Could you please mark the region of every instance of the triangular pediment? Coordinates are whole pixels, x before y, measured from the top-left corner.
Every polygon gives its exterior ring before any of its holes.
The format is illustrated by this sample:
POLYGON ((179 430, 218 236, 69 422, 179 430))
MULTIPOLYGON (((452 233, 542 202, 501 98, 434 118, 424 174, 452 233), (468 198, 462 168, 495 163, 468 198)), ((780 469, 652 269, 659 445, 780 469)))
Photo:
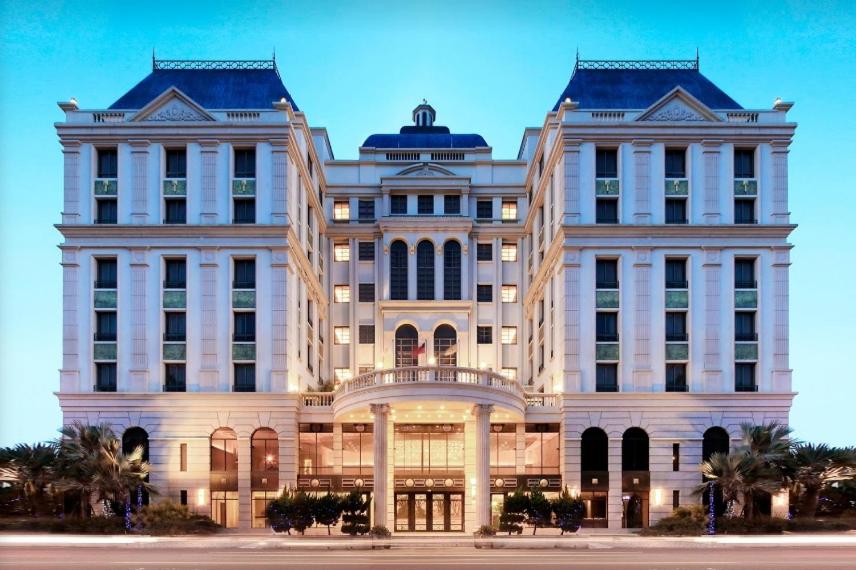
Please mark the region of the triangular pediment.
POLYGON ((705 122, 709 121, 718 122, 722 120, 705 105, 681 87, 676 87, 638 116, 637 121, 688 122, 705 122))
POLYGON ((214 117, 192 99, 175 87, 170 87, 140 110, 135 116, 133 121, 138 122, 186 122, 215 121, 214 117))
POLYGON ((454 176, 454 173, 435 164, 425 163, 418 164, 408 167, 396 174, 398 176, 434 177, 441 176, 454 176))

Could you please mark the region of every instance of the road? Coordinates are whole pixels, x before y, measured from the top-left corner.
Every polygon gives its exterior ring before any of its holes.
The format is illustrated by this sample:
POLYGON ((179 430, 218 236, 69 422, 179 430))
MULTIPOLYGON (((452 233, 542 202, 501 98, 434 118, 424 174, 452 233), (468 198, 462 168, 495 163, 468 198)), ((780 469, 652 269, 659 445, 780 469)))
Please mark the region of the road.
POLYGON ((88 570, 121 569, 133 570, 259 568, 330 570, 338 569, 361 570, 374 568, 417 569, 498 569, 535 567, 539 570, 636 569, 676 570, 805 569, 856 569, 856 547, 790 547, 786 548, 718 546, 704 549, 604 549, 551 551, 535 550, 479 550, 463 547, 376 551, 288 551, 225 549, 206 550, 168 547, 159 544, 133 548, 115 548, 104 546, 80 547, 30 547, 8 546, 0 547, 0 568, 31 569, 81 568, 88 570))

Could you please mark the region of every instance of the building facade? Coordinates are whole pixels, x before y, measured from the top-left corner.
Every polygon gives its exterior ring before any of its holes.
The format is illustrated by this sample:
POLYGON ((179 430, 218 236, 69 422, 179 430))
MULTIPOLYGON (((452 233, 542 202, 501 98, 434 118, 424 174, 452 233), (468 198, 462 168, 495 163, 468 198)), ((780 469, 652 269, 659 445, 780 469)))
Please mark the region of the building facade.
MULTIPOLYGON (((404 531, 470 531, 496 521, 505 494, 536 486, 549 495, 566 488, 586 501, 586 527, 645 527, 678 506, 700 502, 691 490, 702 480, 696 465, 715 451, 727 451, 742 422, 787 421, 793 396, 788 358, 789 253, 788 150, 796 125, 786 120, 791 104, 777 100, 771 110, 746 110, 699 73, 698 61, 577 61, 571 80, 540 128, 526 128, 516 160, 496 159, 481 135, 453 133, 436 123, 436 110, 424 101, 399 133, 370 135, 354 160, 336 160, 324 128, 311 127, 282 82, 275 61, 154 61, 151 73, 107 109, 83 110, 74 100, 60 103, 66 119, 56 125, 64 155, 63 243, 63 364, 58 395, 65 422, 110 423, 128 447, 144 444, 152 466, 151 481, 162 493, 229 527, 265 527, 264 507, 285 488, 370 494, 373 523, 404 531)), ((786 511, 786 496, 774 496, 772 512, 786 511)))

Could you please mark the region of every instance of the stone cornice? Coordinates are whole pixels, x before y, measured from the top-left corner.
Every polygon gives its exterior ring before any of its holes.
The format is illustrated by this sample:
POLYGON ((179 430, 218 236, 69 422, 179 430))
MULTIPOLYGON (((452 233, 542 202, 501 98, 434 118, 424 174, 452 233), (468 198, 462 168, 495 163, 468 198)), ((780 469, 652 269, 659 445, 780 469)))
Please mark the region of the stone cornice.
POLYGON ((757 410, 760 404, 764 402, 764 409, 777 406, 788 410, 797 392, 723 392, 719 393, 709 392, 700 393, 686 392, 621 392, 615 393, 593 392, 581 392, 561 394, 561 410, 571 411, 577 408, 588 410, 593 406, 602 406, 614 409, 628 409, 637 410, 656 409, 660 406, 667 407, 671 412, 678 409, 693 410, 707 410, 716 406, 732 408, 741 407, 757 410))
POLYGON ((415 300, 380 300, 378 304, 381 313, 398 312, 440 313, 461 312, 472 313, 474 301, 469 300, 427 300, 423 301, 415 300))
POLYGON ((56 224, 55 228, 66 238, 156 238, 163 237, 167 238, 184 237, 196 238, 219 237, 228 238, 232 237, 255 238, 279 237, 284 238, 289 228, 289 224, 183 224, 179 225, 159 224, 111 224, 107 225, 89 224, 56 224))
POLYGON ((690 224, 683 225, 647 224, 563 224, 562 229, 566 238, 595 237, 601 238, 630 237, 646 238, 673 237, 702 239, 709 238, 760 238, 785 239, 796 229, 797 225, 787 224, 768 224, 746 225, 720 224, 716 225, 690 224))

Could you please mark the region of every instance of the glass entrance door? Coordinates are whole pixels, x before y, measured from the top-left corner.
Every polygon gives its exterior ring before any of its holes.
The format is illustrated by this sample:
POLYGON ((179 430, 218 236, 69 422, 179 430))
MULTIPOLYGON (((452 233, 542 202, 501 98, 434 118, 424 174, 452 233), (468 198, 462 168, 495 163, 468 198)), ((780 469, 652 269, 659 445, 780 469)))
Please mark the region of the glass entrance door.
POLYGON ((424 531, 445 532, 463 531, 464 517, 463 493, 400 493, 395 495, 395 531, 426 532, 424 531))

